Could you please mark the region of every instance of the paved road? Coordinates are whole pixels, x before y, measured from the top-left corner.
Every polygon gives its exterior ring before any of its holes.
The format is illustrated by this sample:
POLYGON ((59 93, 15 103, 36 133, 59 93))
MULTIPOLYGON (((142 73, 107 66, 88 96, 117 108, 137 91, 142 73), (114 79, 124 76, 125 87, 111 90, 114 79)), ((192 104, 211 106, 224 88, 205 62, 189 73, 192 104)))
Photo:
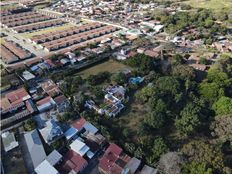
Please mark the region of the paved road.
POLYGON ((118 24, 111 23, 98 20, 94 20, 85 18, 81 18, 82 21, 93 22, 98 22, 104 24, 113 26, 123 29, 127 30, 129 29, 118 24))

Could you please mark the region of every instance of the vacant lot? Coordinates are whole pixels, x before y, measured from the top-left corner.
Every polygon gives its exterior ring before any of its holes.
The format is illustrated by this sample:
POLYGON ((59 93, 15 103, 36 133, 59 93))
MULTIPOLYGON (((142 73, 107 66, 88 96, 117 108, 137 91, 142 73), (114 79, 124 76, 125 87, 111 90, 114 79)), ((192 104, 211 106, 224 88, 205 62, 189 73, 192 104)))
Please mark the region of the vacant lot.
POLYGON ((220 10, 224 8, 228 9, 232 9, 232 1, 230 0, 191 0, 184 2, 190 5, 195 8, 204 8, 216 10, 220 10))
POLYGON ((10 9, 18 6, 18 4, 11 4, 7 5, 1 6, 1 10, 9 10, 10 9))
POLYGON ((55 31, 65 30, 75 25, 69 24, 65 24, 61 26, 58 26, 50 27, 43 29, 42 29, 38 31, 29 33, 25 33, 21 34, 20 35, 25 38, 31 38, 36 35, 38 35, 45 34, 50 32, 55 31))
POLYGON ((107 61, 102 63, 89 68, 82 71, 76 74, 79 75, 80 75, 85 78, 89 76, 90 75, 95 75, 99 73, 99 72, 103 72, 105 71, 113 73, 119 71, 125 70, 129 68, 129 67, 119 62, 115 61, 111 59, 107 61))
POLYGON ((117 122, 124 127, 127 128, 131 131, 134 136, 130 137, 134 140, 136 140, 137 135, 139 130, 139 124, 143 121, 145 114, 149 113, 150 112, 150 108, 145 105, 142 105, 136 101, 135 100, 133 96, 131 96, 130 101, 126 107, 124 112, 120 114, 119 115, 117 122))
POLYGON ((7 154, 2 155, 3 166, 6 174, 25 174, 26 172, 25 165, 24 167, 24 162, 22 158, 22 154, 20 148, 18 147, 8 152, 7 153, 7 154))

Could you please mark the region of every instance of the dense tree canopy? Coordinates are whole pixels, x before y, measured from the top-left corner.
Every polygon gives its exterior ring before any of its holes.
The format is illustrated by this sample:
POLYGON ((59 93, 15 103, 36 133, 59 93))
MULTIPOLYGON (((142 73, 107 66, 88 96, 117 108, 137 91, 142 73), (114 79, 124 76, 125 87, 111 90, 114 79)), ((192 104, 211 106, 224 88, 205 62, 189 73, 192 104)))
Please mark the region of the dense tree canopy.
POLYGON ((147 56, 143 54, 139 54, 135 55, 135 56, 131 58, 126 60, 126 64, 132 67, 137 68, 143 72, 147 73, 151 70, 153 70, 154 66, 154 64, 153 59, 148 56, 147 56))
POLYGON ((187 156, 189 161, 192 162, 200 163, 201 164, 205 164, 213 169, 215 169, 222 172, 222 171, 224 167, 223 159, 223 155, 219 148, 211 145, 210 144, 205 142, 202 140, 193 140, 183 146, 182 151, 183 155, 185 155, 187 156))
POLYGON ((180 118, 178 118, 175 120, 175 124, 180 133, 184 135, 188 135, 194 132, 196 128, 200 125, 199 114, 200 116, 200 109, 199 107, 194 105, 195 104, 189 103, 191 104, 187 104, 185 108, 181 111, 180 116, 180 118))
POLYGON ((184 165, 182 169, 182 174, 213 174, 213 170, 211 168, 207 168, 206 164, 202 163, 191 162, 191 163, 184 165))
POLYGON ((232 114, 232 98, 227 97, 223 96, 220 99, 213 104, 213 108, 217 115, 221 115, 232 114))
POLYGON ((228 141, 232 143, 232 114, 228 115, 221 116, 223 115, 221 115, 216 117, 215 119, 216 120, 212 122, 210 128, 212 132, 211 131, 212 136, 221 142, 223 142, 223 143, 228 141))

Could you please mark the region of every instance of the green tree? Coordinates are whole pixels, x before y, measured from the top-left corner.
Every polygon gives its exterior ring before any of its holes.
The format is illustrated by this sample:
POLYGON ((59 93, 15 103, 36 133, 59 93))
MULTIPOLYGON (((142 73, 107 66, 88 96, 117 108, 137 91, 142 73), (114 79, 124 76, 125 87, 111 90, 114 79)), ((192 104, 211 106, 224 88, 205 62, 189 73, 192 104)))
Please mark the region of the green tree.
POLYGON ((158 137, 154 139, 153 144, 151 151, 151 155, 146 158, 146 159, 150 159, 148 160, 153 162, 152 163, 156 161, 158 161, 158 160, 162 154, 166 153, 168 150, 168 148, 164 141, 161 137, 158 137))
POLYGON ((223 96, 220 98, 214 103, 212 107, 214 111, 215 111, 217 115, 221 115, 232 114, 232 98, 227 97, 223 96))
POLYGON ((57 119, 61 122, 66 122, 70 120, 72 120, 76 118, 77 118, 77 117, 76 113, 68 112, 63 113, 65 114, 59 115, 58 114, 57 119))
POLYGON ((126 151, 130 152, 132 155, 134 152, 136 147, 135 146, 133 143, 125 143, 125 147, 126 151))
POLYGON ((185 174, 213 174, 213 170, 211 168, 207 168, 206 165, 207 164, 202 163, 190 162, 192 163, 185 164, 182 169, 182 172, 180 173, 185 174))
POLYGON ((126 81, 127 79, 125 74, 121 72, 117 73, 116 73, 111 76, 111 81, 112 81, 116 83, 121 85, 125 83, 126 83, 126 81))
POLYGON ((146 86, 139 91, 137 91, 135 97, 136 95, 136 100, 142 103, 146 103, 149 99, 151 97, 152 97, 155 91, 153 86, 151 85, 147 86, 146 86))
POLYGON ((207 59, 205 57, 201 57, 199 61, 200 65, 201 64, 207 65, 208 63, 207 59))
POLYGON ((185 63, 185 61, 182 55, 178 54, 175 54, 172 59, 172 64, 175 65, 180 65, 185 63))
POLYGON ((36 127, 36 122, 32 119, 28 119, 25 123, 24 121, 24 125, 23 125, 25 130, 28 131, 34 130, 36 127))
POLYGON ((149 126, 152 128, 157 129, 158 129, 164 126, 165 121, 166 117, 165 114, 157 112, 152 111, 154 112, 150 113, 148 113, 145 117, 145 118, 144 122, 149 126))
POLYGON ((199 86, 199 91, 201 95, 202 95, 204 99, 208 101, 208 102, 212 104, 215 101, 222 96, 224 96, 224 88, 221 88, 218 84, 213 82, 214 83, 202 82, 199 86))
POLYGON ((194 68, 187 65, 175 65, 177 66, 172 66, 172 75, 173 75, 180 78, 185 80, 186 79, 194 80, 196 76, 196 74, 194 68))
POLYGON ((194 105, 195 104, 187 104, 185 108, 181 111, 180 116, 180 118, 176 119, 175 122, 176 127, 180 133, 184 135, 188 135, 194 132, 196 128, 200 125, 200 121, 198 117, 200 116, 198 116, 200 113, 200 109, 199 107, 194 105))
POLYGON ((228 115, 218 115, 215 119, 210 125, 211 135, 218 140, 223 143, 230 142, 232 143, 232 114, 228 115))
POLYGON ((136 68, 137 68, 141 71, 139 72, 145 73, 149 73, 152 69, 153 71, 154 65, 153 59, 148 56, 147 56, 143 54, 138 54, 136 55, 135 56, 131 58, 126 60, 125 63, 130 66, 136 68))
POLYGON ((224 167, 223 156, 222 152, 221 151, 218 146, 214 146, 203 140, 193 140, 186 144, 185 144, 181 150, 182 153, 187 157, 188 157, 188 161, 193 162, 201 163, 205 164, 210 167, 214 170, 216 169, 217 170, 222 171, 224 167))

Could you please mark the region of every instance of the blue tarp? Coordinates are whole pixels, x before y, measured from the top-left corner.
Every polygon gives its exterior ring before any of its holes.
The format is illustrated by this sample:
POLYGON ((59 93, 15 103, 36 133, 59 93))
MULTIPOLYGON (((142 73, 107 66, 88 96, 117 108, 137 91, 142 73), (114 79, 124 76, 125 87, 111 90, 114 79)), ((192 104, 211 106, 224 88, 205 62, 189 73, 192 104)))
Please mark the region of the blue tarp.
POLYGON ((35 65, 31 67, 31 71, 36 71, 40 68, 36 65, 35 65))
POLYGON ((129 82, 135 85, 137 85, 143 82, 144 78, 145 77, 133 77, 129 79, 129 82))

